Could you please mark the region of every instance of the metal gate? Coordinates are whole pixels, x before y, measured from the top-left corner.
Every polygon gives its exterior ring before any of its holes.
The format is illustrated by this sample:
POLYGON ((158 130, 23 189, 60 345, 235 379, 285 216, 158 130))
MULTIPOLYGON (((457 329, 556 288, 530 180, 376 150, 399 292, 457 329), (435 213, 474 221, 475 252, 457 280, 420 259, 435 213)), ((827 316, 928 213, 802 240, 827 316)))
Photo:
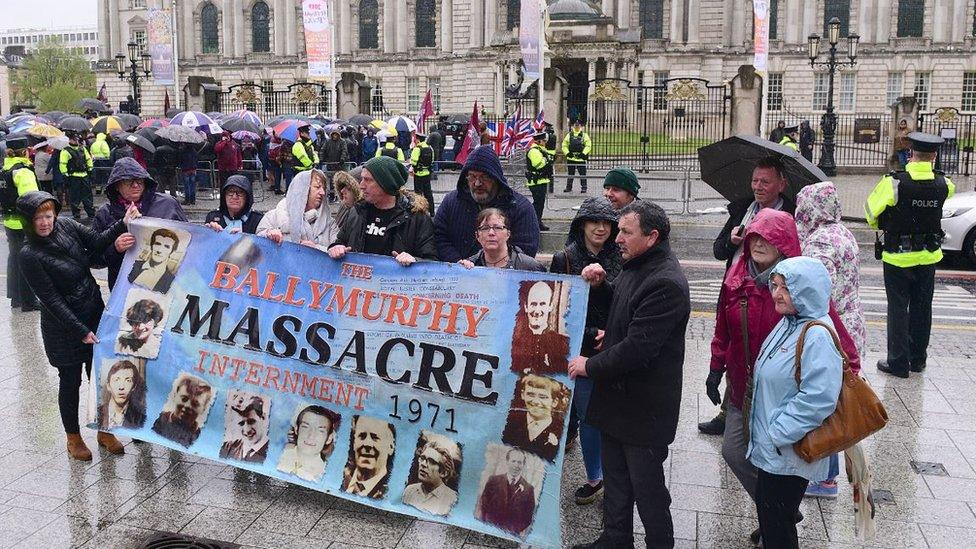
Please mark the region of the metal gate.
POLYGON ((939 151, 935 167, 949 174, 961 174, 968 176, 974 172, 973 146, 976 129, 974 125, 976 114, 961 113, 956 107, 943 107, 930 112, 919 113, 918 122, 918 130, 943 137, 945 141, 939 151))
POLYGON ((231 86, 225 91, 217 92, 217 110, 225 113, 245 108, 257 114, 264 120, 283 114, 300 114, 308 116, 320 115, 330 117, 332 108, 331 91, 327 86, 316 83, 294 83, 281 91, 246 83, 231 86))
POLYGON ((587 87, 568 87, 566 99, 569 119, 582 118, 593 143, 588 165, 597 169, 625 165, 642 172, 655 170, 698 169, 697 148, 724 139, 729 133, 730 88, 726 84, 713 85, 706 80, 695 78, 677 78, 665 80, 654 86, 633 85, 629 80, 611 78, 590 81, 587 87))

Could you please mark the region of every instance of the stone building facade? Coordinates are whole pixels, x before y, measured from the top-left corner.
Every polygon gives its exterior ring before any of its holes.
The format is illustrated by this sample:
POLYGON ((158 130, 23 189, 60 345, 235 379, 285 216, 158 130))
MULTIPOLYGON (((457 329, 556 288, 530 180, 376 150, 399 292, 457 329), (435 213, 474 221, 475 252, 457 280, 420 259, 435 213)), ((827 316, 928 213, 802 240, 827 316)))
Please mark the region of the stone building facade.
MULTIPOLYGON (((773 25, 769 59, 770 109, 811 114, 823 109, 826 97, 826 75, 809 67, 806 36, 814 32, 824 34, 825 21, 836 14, 842 21, 842 36, 855 31, 861 36, 857 66, 838 73, 835 102, 840 112, 881 113, 899 96, 916 95, 924 110, 947 105, 976 113, 976 3, 971 0, 771 0, 773 25)), ((343 110, 369 108, 392 113, 416 112, 427 88, 433 89, 436 109, 444 113, 468 112, 474 99, 498 115, 506 111, 505 86, 518 80, 517 0, 338 0, 332 4, 336 31, 337 68, 345 93, 354 97, 343 110)), ((557 70, 568 89, 598 78, 621 78, 643 86, 678 77, 698 77, 717 84, 731 80, 741 65, 751 64, 752 1, 743 0, 550 0, 550 39, 547 66, 557 70)), ((178 32, 180 89, 188 106, 202 110, 207 96, 200 89, 246 83, 281 88, 306 79, 300 0, 182 0, 175 2, 178 32)), ((106 82, 112 102, 123 99, 129 84, 120 81, 109 62, 146 25, 146 7, 170 6, 170 0, 98 0, 99 64, 98 85, 106 82)), ((143 113, 162 112, 163 88, 150 81, 144 89, 143 113)))

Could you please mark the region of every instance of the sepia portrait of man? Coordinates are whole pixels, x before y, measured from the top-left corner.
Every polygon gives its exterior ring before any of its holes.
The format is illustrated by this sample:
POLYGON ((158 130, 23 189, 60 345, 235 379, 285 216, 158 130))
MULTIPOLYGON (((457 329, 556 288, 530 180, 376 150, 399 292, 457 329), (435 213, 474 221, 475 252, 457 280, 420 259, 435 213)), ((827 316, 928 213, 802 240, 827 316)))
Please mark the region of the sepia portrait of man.
POLYGON ((317 482, 324 473, 327 461, 333 451, 336 434, 340 421, 339 414, 320 405, 303 406, 289 429, 288 441, 276 467, 279 471, 296 476, 310 482, 317 482))
POLYGON ((353 416, 349 456, 343 474, 342 490, 348 493, 374 499, 381 499, 386 497, 395 449, 395 429, 393 425, 379 419, 361 415, 353 416))
POLYGON ((555 303, 562 288, 562 283, 550 281, 523 281, 519 287, 520 307, 516 317, 512 348, 512 370, 518 372, 530 371, 539 374, 565 373, 569 349, 569 339, 567 335, 559 332, 560 311, 565 310, 565 306, 557 307, 555 303))

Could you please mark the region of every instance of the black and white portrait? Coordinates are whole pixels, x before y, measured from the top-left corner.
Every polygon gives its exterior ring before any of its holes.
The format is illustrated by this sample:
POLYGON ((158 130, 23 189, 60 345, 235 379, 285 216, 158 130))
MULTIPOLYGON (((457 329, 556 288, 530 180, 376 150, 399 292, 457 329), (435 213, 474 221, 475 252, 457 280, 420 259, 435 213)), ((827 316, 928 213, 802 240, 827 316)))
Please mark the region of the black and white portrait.
POLYGON ((277 464, 277 469, 282 472, 293 475, 310 482, 317 482, 323 475, 329 458, 334 448, 336 435, 340 422, 339 414, 322 406, 304 404, 299 406, 290 426, 286 445, 277 464))
POLYGON ((443 435, 424 430, 419 437, 415 453, 415 459, 411 467, 402 498, 403 503, 434 515, 444 516, 450 513, 458 498, 458 480, 462 462, 461 447, 458 443, 443 435))
POLYGON ((267 456, 269 444, 269 431, 270 399, 256 394, 238 390, 229 391, 225 406, 225 425, 223 441, 219 454, 221 458, 262 464, 267 456))
POLYGON ((177 229, 155 228, 144 241, 128 277, 129 282, 156 292, 164 293, 168 292, 190 241, 190 234, 186 231, 177 229))
POLYGON ((118 427, 133 428, 142 428, 146 419, 146 391, 145 360, 134 358, 103 359, 100 370, 102 373, 100 382, 101 390, 99 397, 98 420, 99 429, 106 430, 118 427))
POLYGON ((565 414, 570 402, 570 392, 566 386, 554 379, 533 374, 526 374, 519 379, 502 436, 503 442, 527 451, 551 462, 555 460, 563 432, 565 414))
POLYGON ((191 445, 197 439, 206 420, 215 395, 213 388, 204 380, 198 377, 182 372, 174 380, 172 388, 160 414, 153 425, 152 430, 161 436, 187 447, 191 445))
POLYGON ((486 465, 482 472, 479 493, 476 502, 474 514, 475 518, 521 537, 525 537, 529 532, 537 505, 541 495, 546 466, 542 460, 517 448, 496 444, 489 444, 486 450, 485 459, 486 465))
POLYGON ((353 418, 348 459, 343 474, 342 490, 348 493, 374 499, 382 499, 387 495, 396 442, 395 426, 380 419, 356 414, 353 418))
POLYGON ((565 314, 568 309, 569 286, 559 281, 522 281, 519 288, 519 307, 516 316, 512 342, 512 370, 519 373, 528 372, 543 374, 566 373, 569 350, 569 339, 565 322, 565 314))
POLYGON ((169 301, 166 297, 143 289, 133 288, 128 292, 119 325, 118 335, 115 346, 115 352, 119 354, 130 355, 142 358, 153 359, 158 357, 165 321, 169 307, 169 301))

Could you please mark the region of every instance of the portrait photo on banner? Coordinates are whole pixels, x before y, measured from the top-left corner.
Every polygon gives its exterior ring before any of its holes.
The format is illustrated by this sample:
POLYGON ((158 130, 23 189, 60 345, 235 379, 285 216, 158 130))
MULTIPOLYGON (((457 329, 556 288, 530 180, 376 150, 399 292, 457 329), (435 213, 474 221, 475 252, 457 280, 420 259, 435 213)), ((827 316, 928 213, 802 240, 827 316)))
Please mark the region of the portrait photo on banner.
POLYGON ((485 454, 485 467, 482 471, 479 490, 474 512, 475 518, 523 538, 528 534, 542 491, 545 474, 545 463, 539 458, 516 448, 499 444, 488 444, 485 454))
POLYGON ((270 409, 271 399, 261 395, 240 390, 229 390, 225 401, 224 432, 223 440, 219 453, 220 458, 255 463, 263 463, 267 456, 269 444, 270 409))
POLYGON ((516 315, 512 341, 512 371, 519 373, 529 372, 539 374, 558 374, 567 372, 569 348, 569 340, 565 317, 569 307, 569 284, 559 281, 543 281, 521 281, 519 288, 519 307, 516 315))
POLYGON ((100 430, 107 430, 119 427, 135 429, 143 427, 146 419, 146 361, 140 358, 130 357, 115 357, 102 360, 101 366, 98 370, 102 375, 98 381, 100 390, 97 422, 100 430))
POLYGON ((415 458, 412 463, 402 498, 403 503, 434 515, 444 516, 448 515, 458 499, 458 483, 463 459, 461 445, 447 436, 428 431, 422 431, 418 439, 415 451, 415 458))
POLYGON ((350 494, 373 499, 382 499, 386 497, 396 448, 396 431, 393 425, 381 419, 362 415, 353 415, 350 435, 349 455, 343 473, 342 490, 350 494))
POLYGON ((150 290, 164 294, 168 292, 190 243, 190 233, 184 230, 158 227, 140 227, 134 230, 137 244, 137 256, 128 277, 130 283, 150 290))
POLYGON ((205 380, 182 371, 174 381, 167 399, 160 414, 152 426, 152 430, 161 436, 181 445, 187 447, 193 444, 199 436, 214 400, 216 392, 205 380))
POLYGON ((114 350, 117 354, 130 355, 141 358, 154 359, 158 356, 166 318, 169 310, 170 299, 166 296, 139 288, 131 288, 126 296, 114 350))
POLYGON ((341 421, 340 414, 319 405, 300 404, 296 409, 287 434, 287 440, 277 465, 278 470, 310 482, 318 482, 324 473, 329 458, 334 450, 337 432, 341 421))
POLYGON ((502 437, 503 442, 536 455, 550 462, 554 462, 559 448, 560 439, 563 433, 564 418, 570 404, 571 393, 567 387, 554 379, 534 374, 525 374, 518 379, 502 437))

